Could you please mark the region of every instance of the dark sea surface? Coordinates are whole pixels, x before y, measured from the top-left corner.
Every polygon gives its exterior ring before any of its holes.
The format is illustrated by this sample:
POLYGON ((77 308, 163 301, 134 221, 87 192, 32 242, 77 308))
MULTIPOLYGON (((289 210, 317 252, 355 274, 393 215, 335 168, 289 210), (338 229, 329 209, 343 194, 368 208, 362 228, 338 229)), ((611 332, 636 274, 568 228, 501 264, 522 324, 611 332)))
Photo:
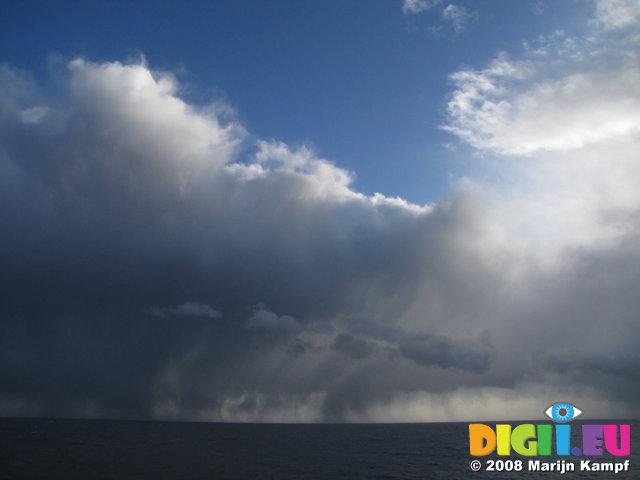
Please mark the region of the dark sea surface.
MULTIPOLYGON (((471 470, 467 423, 411 424, 242 424, 43 419, 0 419, 0 479, 174 479, 178 480, 203 479, 447 479, 524 478, 531 479, 570 478, 609 478, 640 479, 639 435, 640 423, 636 421, 589 421, 584 423, 631 423, 631 457, 561 457, 578 465, 579 460, 589 458, 599 462, 631 460, 630 471, 617 474, 610 472, 527 472, 526 465, 530 458, 553 462, 558 457, 478 457, 483 463, 483 470, 477 473, 471 470), (524 460, 524 472, 486 472, 486 461, 491 460, 524 460)), ((541 421, 504 423, 548 423, 541 421)), ((574 421, 575 428, 583 422, 574 421)))

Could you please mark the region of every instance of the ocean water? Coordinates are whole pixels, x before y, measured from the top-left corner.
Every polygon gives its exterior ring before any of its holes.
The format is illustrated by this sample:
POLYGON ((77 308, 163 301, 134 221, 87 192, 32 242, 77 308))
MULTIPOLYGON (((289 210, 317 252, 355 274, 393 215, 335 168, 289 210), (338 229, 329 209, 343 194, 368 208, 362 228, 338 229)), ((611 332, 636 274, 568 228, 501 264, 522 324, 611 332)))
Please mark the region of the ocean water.
MULTIPOLYGON (((475 473, 470 467, 471 458, 468 452, 468 423, 413 424, 239 424, 43 419, 0 419, 0 478, 10 480, 28 479, 65 480, 116 479, 235 480, 252 479, 447 479, 524 478, 530 479, 571 478, 611 478, 640 479, 639 421, 590 421, 586 423, 631 423, 631 457, 588 457, 600 461, 630 460, 630 471, 617 474, 610 472, 527 472, 486 472, 486 460, 506 459, 494 455, 480 458, 484 469, 475 473)), ((587 457, 563 457, 576 463, 587 457)), ((534 457, 546 461, 555 461, 557 457, 534 457)), ((512 456, 511 460, 523 459, 526 466, 527 458, 512 456)), ((506 422, 513 424, 546 422, 506 422)))

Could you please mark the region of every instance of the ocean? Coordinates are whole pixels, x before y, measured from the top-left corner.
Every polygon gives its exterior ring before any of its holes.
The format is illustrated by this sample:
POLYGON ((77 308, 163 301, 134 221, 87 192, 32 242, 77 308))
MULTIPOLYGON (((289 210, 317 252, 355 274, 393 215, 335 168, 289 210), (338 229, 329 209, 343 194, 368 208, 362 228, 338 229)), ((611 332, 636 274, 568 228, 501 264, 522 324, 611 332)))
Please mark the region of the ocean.
MULTIPOLYGON (((9 480, 30 479, 54 480, 91 479, 217 480, 272 479, 451 479, 520 478, 535 479, 566 478, 609 478, 640 479, 639 436, 640 423, 636 421, 590 421, 584 423, 631 423, 631 457, 562 457, 569 463, 588 458, 598 462, 619 462, 630 459, 630 469, 616 474, 612 472, 529 472, 526 466, 531 457, 480 457, 483 469, 476 473, 469 465, 476 458, 469 455, 468 423, 382 424, 247 424, 48 419, 0 419, 0 478, 9 480), (490 460, 523 460, 523 471, 486 472, 490 460)), ((539 460, 554 462, 559 457, 534 457, 539 460)), ((506 423, 547 423, 539 421, 506 423)))

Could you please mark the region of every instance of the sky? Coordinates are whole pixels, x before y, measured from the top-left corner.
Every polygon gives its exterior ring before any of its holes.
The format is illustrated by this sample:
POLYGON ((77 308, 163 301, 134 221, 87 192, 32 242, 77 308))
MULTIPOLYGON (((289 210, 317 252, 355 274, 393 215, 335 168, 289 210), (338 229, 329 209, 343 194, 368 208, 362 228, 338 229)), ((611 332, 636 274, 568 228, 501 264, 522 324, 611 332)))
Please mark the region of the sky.
POLYGON ((640 158, 640 4, 634 0, 534 1, 364 0, 229 2, 6 2, 0 8, 0 244, 0 415, 217 421, 313 422, 442 421, 537 419, 552 402, 573 402, 590 418, 638 417, 640 312, 640 158))

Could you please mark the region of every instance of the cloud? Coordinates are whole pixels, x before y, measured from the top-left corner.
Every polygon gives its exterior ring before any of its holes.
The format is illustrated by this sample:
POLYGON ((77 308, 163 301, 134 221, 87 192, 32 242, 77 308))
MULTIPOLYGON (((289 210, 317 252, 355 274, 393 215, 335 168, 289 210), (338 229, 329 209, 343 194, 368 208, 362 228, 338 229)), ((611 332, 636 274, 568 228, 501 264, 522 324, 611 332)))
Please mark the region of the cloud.
MULTIPOLYGON (((629 222, 634 217, 639 199, 629 180, 638 176, 634 154, 640 140, 639 98, 640 72, 637 60, 638 39, 633 28, 612 36, 610 23, 603 30, 601 18, 605 2, 596 2, 590 32, 580 35, 559 31, 525 45, 517 54, 503 52, 481 69, 461 69, 451 76, 455 88, 447 104, 448 122, 442 127, 482 152, 486 159, 496 157, 492 173, 503 182, 501 189, 506 192, 513 222, 525 231, 529 239, 549 250, 560 251, 568 245, 612 245, 633 228, 629 222)), ((628 17, 625 3, 610 5, 612 16, 618 7, 623 12, 614 15, 628 17)))
POLYGON ((347 320, 346 325, 348 332, 337 335, 331 348, 356 358, 362 358, 386 350, 387 354, 392 352, 426 367, 455 368, 480 373, 489 368, 491 361, 491 353, 492 347, 489 334, 485 332, 479 338, 472 341, 454 341, 447 337, 419 331, 406 332, 402 327, 361 316, 357 316, 347 320))
POLYGON ((476 161, 498 162, 500 173, 516 179, 508 189, 466 181, 442 203, 424 206, 378 194, 369 197, 352 188, 353 174, 305 147, 253 138, 226 109, 186 103, 176 77, 141 64, 73 60, 56 73, 63 90, 48 90, 26 73, 4 65, 0 71, 0 213, 4 232, 0 239, 0 290, 5 301, 0 306, 0 409, 4 414, 265 421, 423 420, 492 417, 512 400, 522 416, 537 403, 547 405, 560 398, 590 406, 602 416, 637 412, 637 363, 640 212, 638 206, 635 129, 616 131, 604 119, 634 119, 632 112, 610 100, 629 101, 636 87, 617 77, 605 86, 602 68, 634 74, 633 56, 617 36, 615 49, 592 51, 593 64, 581 58, 586 48, 559 34, 523 51, 520 57, 500 56, 484 69, 459 71, 448 125, 452 131, 486 154, 476 161), (601 138, 583 138, 572 147, 567 130, 583 132, 577 123, 583 100, 601 108, 601 138), (532 100, 532 110, 512 107, 528 95, 535 100, 554 98, 565 111, 532 100), (225 321, 163 321, 159 317, 221 317, 225 321), (532 112, 542 116, 535 136, 528 133, 532 112), (594 376, 578 366, 602 364, 594 376), (521 152, 525 158, 503 160, 503 154, 521 152), (558 69, 547 67, 545 59, 555 59, 558 69), (536 248, 539 238, 554 248, 536 248), (573 74, 583 82, 566 83, 573 74), (472 401, 472 413, 460 407, 472 401))
POLYGON ((402 10, 405 15, 410 14, 414 14, 429 10, 441 4, 442 0, 404 0, 402 10))
POLYGON ((585 329, 585 322, 576 322, 576 318, 593 319, 593 325, 614 325, 617 332, 626 331, 636 340, 638 333, 628 316, 634 303, 625 284, 637 285, 638 277, 630 271, 637 264, 638 252, 632 244, 637 241, 640 198, 633 187, 640 177, 635 158, 640 145, 640 118, 637 114, 640 72, 637 61, 638 27, 635 2, 596 2, 588 33, 579 35, 560 31, 531 43, 525 43, 522 52, 501 53, 482 69, 463 69, 451 75, 455 88, 448 103, 449 121, 444 128, 480 151, 476 161, 485 164, 495 177, 505 221, 524 233, 529 251, 545 266, 558 273, 547 288, 528 270, 529 287, 537 291, 544 304, 530 320, 537 323, 542 318, 556 318, 558 324, 550 330, 550 338, 563 332, 572 338, 572 344, 550 346, 531 359, 544 367, 548 386, 570 376, 573 383, 596 389, 607 384, 613 401, 637 391, 638 383, 632 373, 638 366, 638 359, 627 342, 610 331, 585 329), (602 348, 605 353, 597 355, 596 348, 602 348))
POLYGON ((442 14, 443 18, 452 22, 453 27, 456 34, 462 33, 466 27, 467 23, 471 20, 477 18, 477 14, 468 12, 464 7, 452 4, 449 4, 443 9, 442 14))
POLYGON ((640 22, 640 5, 635 0, 597 0, 596 5, 595 17, 592 22, 606 30, 624 29, 631 27, 637 27, 640 22))
POLYGON ((40 122, 44 116, 48 113, 48 108, 35 106, 25 110, 21 112, 20 116, 21 120, 25 123, 29 123, 34 124, 40 122))
POLYGON ((251 329, 269 331, 281 331, 294 330, 298 328, 298 323, 295 318, 287 315, 279 316, 272 312, 263 308, 259 308, 254 313, 245 324, 247 328, 251 329))
MULTIPOLYGON (((436 8, 440 11, 442 18, 450 22, 456 35, 462 33, 470 21, 478 18, 477 12, 469 12, 465 7, 449 3, 443 4, 442 0, 405 0, 403 5, 402 10, 405 15, 422 13, 436 8)), ((432 26, 427 29, 433 36, 440 36, 445 28, 441 25, 437 26, 432 26)))
POLYGON ((472 343, 465 345, 455 343, 446 338, 429 334, 415 335, 402 341, 400 345, 400 351, 405 357, 425 366, 437 366, 445 368, 453 367, 478 373, 486 371, 490 364, 490 353, 472 343))
POLYGON ((513 59, 506 53, 501 53, 484 69, 461 69, 450 77, 456 89, 447 104, 448 121, 443 128, 463 139, 476 148, 506 155, 528 155, 541 151, 567 151, 640 134, 640 72, 635 41, 628 36, 622 45, 596 33, 587 38, 571 36, 563 32, 558 32, 531 45, 526 45, 521 58, 513 59))
POLYGON ((336 351, 341 352, 353 358, 363 358, 367 357, 375 352, 377 348, 375 343, 365 340, 355 338, 354 336, 347 333, 340 333, 335 339, 330 348, 336 351))
POLYGON ((210 306, 206 304, 195 302, 187 302, 181 304, 176 307, 152 307, 144 310, 148 315, 161 317, 180 316, 191 317, 214 318, 222 318, 222 313, 214 309, 210 306))

